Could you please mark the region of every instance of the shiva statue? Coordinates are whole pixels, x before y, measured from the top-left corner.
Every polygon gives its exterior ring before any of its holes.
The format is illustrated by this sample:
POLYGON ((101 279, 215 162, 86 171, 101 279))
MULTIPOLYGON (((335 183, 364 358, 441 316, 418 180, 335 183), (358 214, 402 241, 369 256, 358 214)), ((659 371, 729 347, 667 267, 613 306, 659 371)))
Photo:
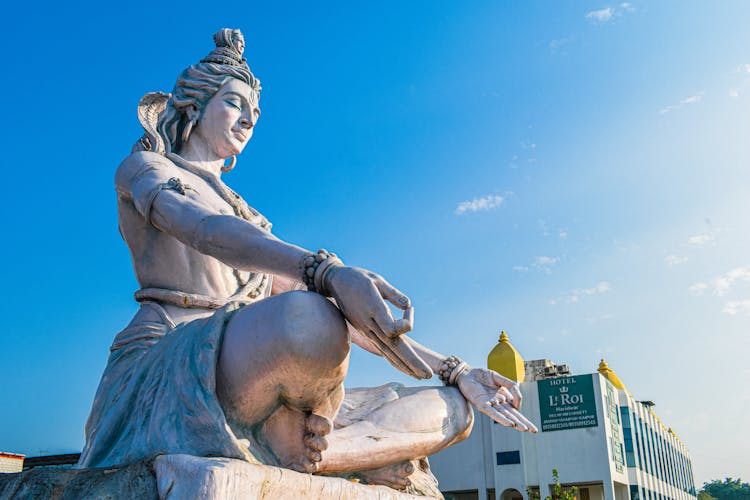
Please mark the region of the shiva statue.
POLYGON ((223 182, 221 174, 230 171, 252 135, 259 116, 260 82, 251 72, 243 55, 245 43, 240 30, 223 29, 214 34, 215 50, 180 74, 171 94, 150 92, 139 102, 138 118, 145 131, 115 173, 120 232, 129 249, 140 289, 134 294, 141 307, 127 327, 115 337, 86 427, 86 443, 77 467, 118 466, 163 454, 182 453, 203 457, 227 457, 309 473, 345 476, 405 491, 428 456, 469 436, 473 421, 472 406, 499 423, 526 432, 538 431, 520 412, 521 396, 517 383, 489 370, 471 367, 457 357, 438 354, 405 335, 414 328, 411 300, 377 273, 345 265, 339 257, 325 250, 310 251, 273 236, 271 223, 223 182), (370 389, 343 389, 352 344, 382 357, 402 372, 421 380, 437 374, 443 386, 409 388, 393 383, 370 389), (403 311, 403 318, 393 317, 388 302, 403 311))

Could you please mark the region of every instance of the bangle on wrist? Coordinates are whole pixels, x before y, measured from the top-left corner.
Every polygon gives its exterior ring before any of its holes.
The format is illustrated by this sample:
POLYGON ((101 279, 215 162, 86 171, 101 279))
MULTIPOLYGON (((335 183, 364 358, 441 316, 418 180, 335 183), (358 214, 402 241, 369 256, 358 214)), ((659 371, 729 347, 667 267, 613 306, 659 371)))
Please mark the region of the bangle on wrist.
POLYGON ((317 291, 325 296, 331 296, 330 285, 331 278, 335 272, 336 269, 343 267, 343 263, 337 256, 333 255, 321 263, 317 269, 314 278, 314 283, 317 291))
POLYGON ((342 266, 341 260, 335 254, 331 253, 324 249, 320 249, 314 254, 309 254, 302 259, 302 275, 303 281, 309 291, 316 292, 326 296, 330 295, 326 278, 330 275, 330 272, 333 268, 342 266))
POLYGON ((469 365, 455 355, 452 355, 442 361, 437 373, 441 381, 443 381, 445 385, 455 385, 458 378, 462 373, 469 369, 469 365))

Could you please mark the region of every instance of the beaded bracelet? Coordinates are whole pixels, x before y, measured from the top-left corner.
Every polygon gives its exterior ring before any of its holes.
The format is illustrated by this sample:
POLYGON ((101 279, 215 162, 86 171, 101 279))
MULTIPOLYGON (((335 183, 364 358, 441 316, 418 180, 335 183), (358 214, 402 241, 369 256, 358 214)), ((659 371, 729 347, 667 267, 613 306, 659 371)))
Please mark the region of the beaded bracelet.
POLYGON ((442 361, 438 371, 438 376, 443 383, 447 385, 454 385, 458 377, 469 368, 469 365, 455 355, 452 355, 442 361))
POLYGON ((324 249, 320 249, 314 254, 309 254, 303 258, 302 263, 303 272, 302 275, 303 281, 309 291, 317 292, 323 295, 329 295, 326 284, 326 277, 331 269, 341 265, 341 261, 335 254, 331 253, 324 249))

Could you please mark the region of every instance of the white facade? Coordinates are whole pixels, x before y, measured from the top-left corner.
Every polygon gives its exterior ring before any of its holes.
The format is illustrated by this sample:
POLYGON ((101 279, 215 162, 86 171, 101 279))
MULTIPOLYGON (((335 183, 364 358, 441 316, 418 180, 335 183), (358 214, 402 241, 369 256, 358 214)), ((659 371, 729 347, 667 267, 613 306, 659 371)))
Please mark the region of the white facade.
POLYGON ((21 472, 23 469, 24 460, 25 456, 21 454, 10 453, 6 452, 0 452, 0 473, 10 473, 21 472))
POLYGON ((619 390, 600 373, 561 377, 522 383, 523 413, 541 429, 537 434, 521 433, 496 424, 477 411, 474 429, 469 439, 430 457, 431 466, 447 499, 467 500, 474 499, 528 500, 527 488, 538 489, 542 499, 551 494, 552 470, 557 468, 560 483, 579 487, 579 500, 694 500, 696 495, 689 452, 682 442, 661 423, 648 405, 636 401, 624 390, 619 390))

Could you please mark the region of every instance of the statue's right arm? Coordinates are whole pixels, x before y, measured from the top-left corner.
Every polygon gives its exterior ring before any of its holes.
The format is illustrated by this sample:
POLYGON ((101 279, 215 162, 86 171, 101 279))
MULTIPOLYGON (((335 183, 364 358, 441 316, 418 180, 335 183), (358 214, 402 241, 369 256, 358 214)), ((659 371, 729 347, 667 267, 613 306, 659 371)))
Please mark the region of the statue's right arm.
POLYGON ((138 211, 155 227, 204 254, 209 255, 236 269, 268 273, 299 279, 302 273, 301 261, 309 253, 298 246, 284 242, 270 233, 239 217, 222 214, 201 198, 201 194, 193 188, 180 190, 163 187, 173 179, 185 178, 184 172, 161 155, 147 152, 138 152, 129 156, 119 167, 115 178, 118 195, 132 201, 138 211))
MULTIPOLYGON (((302 260, 311 253, 298 246, 284 242, 268 232, 239 217, 223 214, 206 202, 197 191, 178 179, 186 173, 161 155, 148 152, 137 152, 130 155, 118 168, 115 180, 119 198, 132 202, 138 212, 156 228, 204 254, 211 256, 236 269, 267 273, 297 279, 301 278, 303 270, 302 260)), ((428 378, 433 374, 427 364, 419 358, 410 346, 397 338, 411 329, 411 320, 394 320, 389 313, 385 299, 397 304, 403 296, 380 276, 362 269, 343 266, 329 272, 329 289, 339 308, 349 322, 375 342, 373 347, 381 353, 395 366, 406 373, 419 378, 428 378)))

